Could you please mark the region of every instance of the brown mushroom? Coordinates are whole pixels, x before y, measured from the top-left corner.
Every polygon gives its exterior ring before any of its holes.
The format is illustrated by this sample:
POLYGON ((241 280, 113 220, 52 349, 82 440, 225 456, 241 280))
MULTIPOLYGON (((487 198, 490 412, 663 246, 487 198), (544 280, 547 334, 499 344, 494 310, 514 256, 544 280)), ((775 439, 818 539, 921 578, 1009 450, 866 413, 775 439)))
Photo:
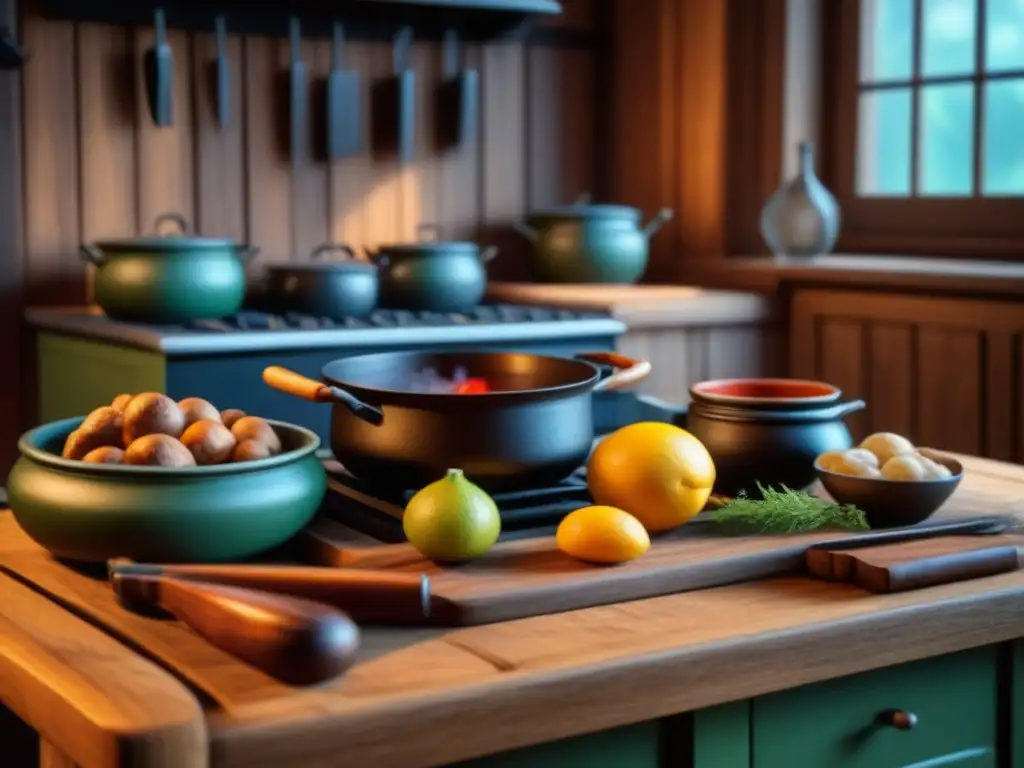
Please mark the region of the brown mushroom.
POLYGON ((262 418, 250 416, 245 416, 234 423, 231 429, 232 433, 239 442, 250 440, 256 440, 266 445, 272 456, 280 453, 282 448, 280 440, 270 424, 262 418))
POLYGON ((180 437, 185 428, 185 415, 177 403, 165 394, 150 392, 139 394, 132 398, 124 413, 123 439, 124 445, 128 446, 137 439, 143 436, 153 434, 164 434, 174 438, 180 437))
POLYGON ((237 442, 230 430, 218 421, 203 418, 187 427, 181 438, 181 442, 192 454, 197 464, 201 466, 219 464, 228 460, 231 456, 237 442))
POLYGON ((158 433, 152 433, 138 438, 129 445, 125 452, 124 460, 126 464, 133 465, 175 467, 182 467, 195 466, 196 462, 192 454, 179 440, 166 434, 158 433))
POLYGON ((236 422, 247 415, 244 411, 237 409, 228 409, 221 412, 220 417, 223 424, 230 430, 236 422))
POLYGON ((87 463, 108 464, 120 464, 124 463, 125 451, 118 447, 114 446, 102 446, 91 451, 83 457, 82 461, 87 463))
POLYGON ((233 452, 231 458, 231 462, 239 462, 254 461, 267 458, 272 455, 268 446, 258 440, 248 439, 238 443, 233 452))
POLYGON ((180 400, 178 404, 185 416, 185 424, 186 428, 192 424, 202 420, 208 420, 220 422, 221 418, 220 412, 208 401, 204 399, 196 397, 191 397, 180 400))
POLYGON ((113 399, 111 406, 116 410, 123 413, 127 407, 128 404, 135 395, 130 394, 121 394, 113 399))

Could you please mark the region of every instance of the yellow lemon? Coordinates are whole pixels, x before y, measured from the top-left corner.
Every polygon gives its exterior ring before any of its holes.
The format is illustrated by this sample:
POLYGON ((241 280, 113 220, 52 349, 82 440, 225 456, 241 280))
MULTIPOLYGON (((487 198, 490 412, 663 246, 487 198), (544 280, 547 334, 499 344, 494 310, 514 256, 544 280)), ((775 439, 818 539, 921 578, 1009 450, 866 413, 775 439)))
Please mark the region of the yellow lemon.
POLYGON ((668 423, 642 422, 623 427, 605 438, 595 449, 587 463, 588 486, 595 503, 623 509, 635 517, 651 532, 669 530, 686 522, 702 510, 710 495, 716 476, 713 460, 703 444, 687 431, 668 423))
POLYGON ((637 558, 650 548, 650 539, 646 530, 639 520, 623 510, 606 506, 590 506, 573 511, 562 520, 556 531, 556 542, 560 550, 566 554, 586 562, 611 564, 624 562, 637 558))

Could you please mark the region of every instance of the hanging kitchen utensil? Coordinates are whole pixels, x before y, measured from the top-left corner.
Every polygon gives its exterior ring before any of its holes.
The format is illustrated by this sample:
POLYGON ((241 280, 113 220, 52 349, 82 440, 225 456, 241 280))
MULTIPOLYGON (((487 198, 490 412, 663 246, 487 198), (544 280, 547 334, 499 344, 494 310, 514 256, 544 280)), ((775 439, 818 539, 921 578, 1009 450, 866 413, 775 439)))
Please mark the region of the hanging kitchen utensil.
POLYGON ((395 157, 402 163, 412 162, 414 152, 415 124, 415 72, 409 67, 412 32, 411 27, 403 27, 395 34, 393 56, 393 75, 375 84, 373 90, 374 153, 395 157))
POLYGON ((326 110, 327 118, 327 155, 329 159, 335 159, 359 155, 363 152, 362 119, 362 97, 360 87, 360 76, 358 71, 344 68, 345 33, 342 23, 335 23, 333 29, 332 52, 332 69, 328 77, 326 110))
POLYGON ((147 50, 144 56, 144 74, 147 102, 152 118, 157 126, 170 126, 173 122, 173 85, 174 71, 173 54, 166 38, 165 14, 163 8, 157 8, 154 12, 155 41, 153 46, 147 50))
POLYGON ((359 628, 343 613, 321 603, 235 587, 169 577, 115 572, 110 579, 116 595, 125 607, 136 610, 157 608, 171 614, 213 645, 275 678, 292 685, 312 685, 338 676, 351 665, 359 645, 359 628))
POLYGON ((216 52, 214 86, 215 90, 215 107, 219 126, 223 131, 227 127, 230 117, 230 73, 226 21, 224 15, 218 15, 215 19, 215 38, 216 52))
POLYGON ((421 623, 433 614, 436 600, 432 593, 428 575, 378 570, 272 565, 236 565, 198 564, 164 565, 137 563, 125 560, 111 560, 108 564, 108 571, 112 580, 115 574, 128 575, 163 576, 267 592, 322 603, 343 611, 355 621, 381 623, 421 623))
POLYGON ((308 107, 308 70, 302 59, 301 42, 301 27, 299 18, 293 17, 290 21, 290 71, 289 78, 290 100, 290 152, 293 166, 305 155, 306 149, 305 143, 308 107))
POLYGON ((459 43, 456 30, 450 29, 444 35, 442 46, 442 81, 439 87, 437 117, 437 132, 439 144, 443 148, 472 143, 475 137, 478 118, 479 73, 463 66, 460 71, 459 56, 459 43))

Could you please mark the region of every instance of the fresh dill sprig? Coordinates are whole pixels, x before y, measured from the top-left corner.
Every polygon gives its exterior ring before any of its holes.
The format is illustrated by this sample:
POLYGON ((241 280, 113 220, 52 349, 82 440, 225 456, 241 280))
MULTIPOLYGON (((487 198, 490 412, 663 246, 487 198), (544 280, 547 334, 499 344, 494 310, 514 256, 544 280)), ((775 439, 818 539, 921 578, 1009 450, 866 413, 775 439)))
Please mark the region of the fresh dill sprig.
POLYGON ((863 512, 854 505, 842 505, 782 486, 782 491, 757 484, 762 499, 753 499, 742 493, 710 512, 710 520, 741 532, 766 533, 793 533, 804 532, 825 528, 837 528, 849 530, 867 530, 868 526, 863 512))

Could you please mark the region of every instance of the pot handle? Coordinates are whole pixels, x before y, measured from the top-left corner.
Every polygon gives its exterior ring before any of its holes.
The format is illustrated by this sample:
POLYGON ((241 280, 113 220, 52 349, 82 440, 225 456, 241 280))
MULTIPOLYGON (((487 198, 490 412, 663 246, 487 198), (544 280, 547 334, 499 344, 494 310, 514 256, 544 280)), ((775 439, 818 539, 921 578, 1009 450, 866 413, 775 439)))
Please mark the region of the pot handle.
POLYGON ((82 244, 79 248, 80 257, 85 261, 92 264, 97 267, 101 267, 106 260, 101 249, 93 244, 82 244))
POLYGON ((490 245, 481 249, 479 256, 479 261, 483 264, 487 264, 497 256, 500 250, 498 246, 490 245))
POLYGON ((511 226, 518 233, 531 243, 536 243, 538 239, 538 233, 536 229, 522 222, 513 222, 511 226))
POLYGON ((865 401, 860 399, 837 404, 833 408, 834 418, 844 418, 849 415, 864 409, 867 405, 865 401))
POLYGON ((157 235, 165 237, 182 235, 190 233, 190 227, 187 219, 182 214, 173 212, 168 212, 159 215, 154 219, 153 230, 157 235), (174 227, 174 231, 166 231, 166 224, 170 224, 174 227))
POLYGON ((260 250, 258 246, 246 245, 238 245, 237 258, 244 264, 246 264, 254 259, 259 254, 260 250))
POLYGON ((332 252, 344 253, 347 259, 356 260, 360 260, 354 249, 350 245, 343 243, 323 243, 312 250, 310 254, 310 260, 317 261, 322 259, 325 254, 332 252))
POLYGON ((324 403, 329 402, 344 405, 357 417, 374 426, 383 424, 384 415, 382 410, 361 401, 354 395, 346 391, 303 376, 291 370, 278 366, 271 366, 264 369, 262 378, 265 384, 283 393, 313 402, 324 403))
POLYGON ((646 237, 650 237, 658 231, 664 224, 672 219, 674 214, 672 209, 666 207, 659 210, 655 215, 643 228, 643 232, 646 237))
POLYGON ((646 378, 650 373, 652 368, 650 362, 637 360, 612 352, 591 352, 578 354, 575 358, 598 364, 608 365, 618 369, 609 376, 597 382, 592 391, 596 392, 621 390, 631 387, 646 378))

